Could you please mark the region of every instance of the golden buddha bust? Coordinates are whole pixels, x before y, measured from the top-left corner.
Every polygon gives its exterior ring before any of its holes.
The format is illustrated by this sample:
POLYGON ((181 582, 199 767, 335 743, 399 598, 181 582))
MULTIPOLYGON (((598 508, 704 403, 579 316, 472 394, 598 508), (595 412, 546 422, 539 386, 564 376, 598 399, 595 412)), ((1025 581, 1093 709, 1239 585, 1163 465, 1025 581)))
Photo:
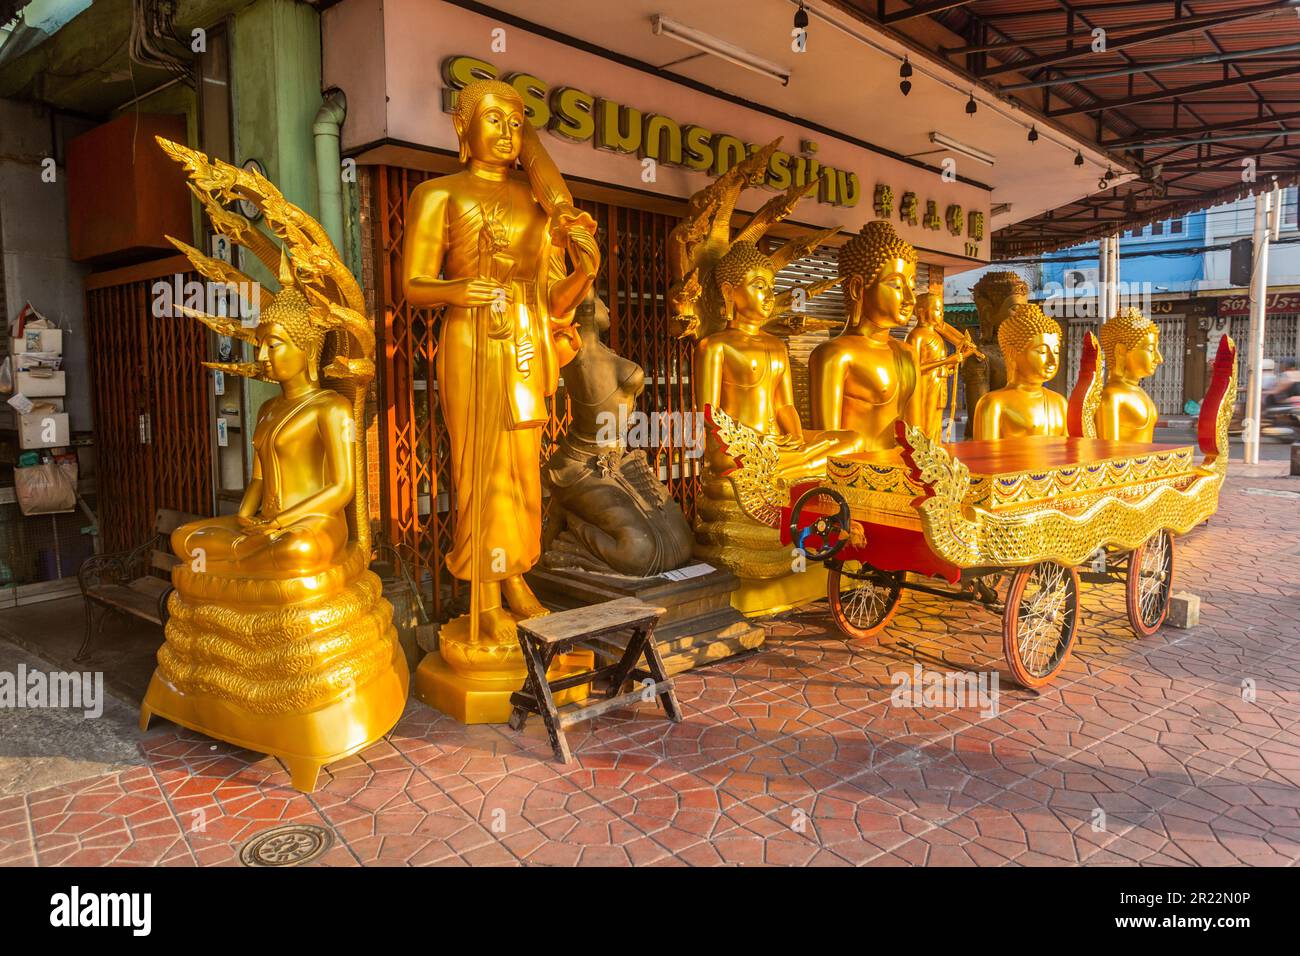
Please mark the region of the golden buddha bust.
POLYGON ((440 628, 438 649, 423 660, 416 674, 416 691, 422 700, 464 722, 506 722, 511 712, 509 696, 523 684, 525 671, 516 633, 516 620, 547 614, 523 577, 540 557, 542 494, 540 474, 542 431, 549 419, 547 400, 556 392, 560 369, 579 348, 572 317, 593 283, 600 261, 593 218, 575 209, 572 197, 526 116, 523 100, 511 84, 493 80, 473 82, 458 92, 451 120, 459 140, 462 171, 423 182, 412 193, 408 206, 402 265, 405 297, 413 307, 443 309, 435 364, 439 403, 448 434, 454 505, 453 546, 445 561, 452 576, 469 583, 469 609, 440 628))
MULTIPOLYGON (((367 454, 361 429, 366 393, 374 372, 374 334, 361 291, 323 229, 262 177, 160 139, 164 150, 188 167, 193 188, 218 233, 246 247, 279 276, 278 292, 261 291, 259 321, 254 329, 228 318, 190 312, 215 331, 254 346, 254 362, 208 363, 213 368, 280 384, 281 394, 263 403, 257 416, 252 474, 237 514, 194 521, 175 530, 171 545, 182 561, 172 569, 173 592, 157 667, 141 707, 142 728, 154 714, 211 736, 281 758, 298 790, 312 790, 320 767, 364 748, 391 730, 405 707, 410 674, 379 579, 370 569, 370 531, 365 482, 367 454), (226 206, 237 199, 257 204, 283 248, 226 206)), ((172 239, 200 273, 213 282, 254 283, 232 266, 172 239)))
POLYGON ((1159 347, 1159 327, 1136 308, 1125 308, 1103 324, 1099 336, 1107 368, 1107 380, 1102 392, 1096 419, 1098 438, 1149 443, 1153 440, 1158 414, 1155 404, 1140 384, 1141 379, 1152 375, 1163 360, 1159 347))
POLYGON ((998 329, 1014 308, 1028 303, 1029 289, 1025 280, 1015 271, 990 271, 981 276, 971 290, 979 322, 979 353, 971 355, 962 363, 961 372, 965 390, 965 404, 968 414, 964 436, 970 438, 973 432, 974 412, 981 398, 989 392, 1003 388, 1007 383, 1007 366, 999 344, 998 329))
POLYGON ((911 345, 891 335, 892 330, 907 325, 917 302, 914 290, 917 257, 914 248, 898 236, 889 222, 880 220, 869 222, 840 248, 838 268, 847 313, 845 328, 839 335, 816 347, 808 361, 814 426, 836 436, 835 454, 888 451, 897 448, 894 423, 900 419, 917 426, 923 419, 917 355, 911 345))
POLYGON ((977 440, 995 440, 1036 436, 1065 436, 1067 432, 1067 400, 1043 386, 1057 374, 1060 360, 1061 327, 1033 303, 1014 306, 997 331, 999 346, 1006 363, 1008 385, 983 396, 974 410, 973 437, 977 440))

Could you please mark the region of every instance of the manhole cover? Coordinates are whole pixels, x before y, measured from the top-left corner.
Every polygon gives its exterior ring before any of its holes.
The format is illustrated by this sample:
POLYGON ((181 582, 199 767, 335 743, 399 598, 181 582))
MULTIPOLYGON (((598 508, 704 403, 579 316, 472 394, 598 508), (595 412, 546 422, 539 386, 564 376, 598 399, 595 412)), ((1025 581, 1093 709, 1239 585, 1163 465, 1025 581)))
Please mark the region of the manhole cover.
POLYGON ((240 852, 240 859, 244 866, 272 867, 304 865, 322 855, 333 844, 333 833, 328 829, 308 824, 293 824, 275 827, 260 833, 246 841, 240 852))

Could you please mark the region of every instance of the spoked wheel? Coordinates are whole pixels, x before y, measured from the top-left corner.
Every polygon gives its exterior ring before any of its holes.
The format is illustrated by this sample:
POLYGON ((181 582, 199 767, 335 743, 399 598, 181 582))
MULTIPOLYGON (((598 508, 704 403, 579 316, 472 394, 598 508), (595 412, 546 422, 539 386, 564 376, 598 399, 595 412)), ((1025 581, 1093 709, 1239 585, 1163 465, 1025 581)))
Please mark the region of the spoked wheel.
POLYGON ((1044 562, 1019 570, 1012 579, 1005 604, 1003 627, 1004 653, 1014 679, 1023 686, 1033 688, 1044 686, 1056 677, 1068 659, 1076 639, 1079 610, 1079 585, 1077 571, 1052 562, 1044 562))
POLYGON ((827 579, 829 603, 832 618, 841 631, 852 638, 863 639, 874 637, 888 625, 901 602, 903 576, 866 572, 859 561, 830 562, 827 579))
POLYGON ((1167 530, 1160 530, 1131 553, 1126 580, 1126 600, 1129 623, 1138 637, 1149 637, 1159 629, 1167 616, 1173 584, 1174 556, 1173 536, 1167 530))

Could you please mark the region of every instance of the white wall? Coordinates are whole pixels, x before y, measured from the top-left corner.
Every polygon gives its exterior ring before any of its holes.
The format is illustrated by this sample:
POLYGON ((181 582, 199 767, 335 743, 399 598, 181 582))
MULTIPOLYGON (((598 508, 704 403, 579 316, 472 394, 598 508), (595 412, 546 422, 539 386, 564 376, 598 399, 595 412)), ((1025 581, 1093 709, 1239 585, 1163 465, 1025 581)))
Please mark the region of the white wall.
MULTIPOLYGON (((1279 238, 1284 241, 1270 244, 1268 282, 1269 287, 1300 285, 1300 231, 1297 227, 1295 199, 1296 190, 1283 190, 1284 204, 1283 226, 1279 238)), ((1254 199, 1248 198, 1232 203, 1214 207, 1207 212, 1205 246, 1220 245, 1251 236, 1253 231, 1254 211, 1254 199)), ((1233 287, 1229 280, 1231 252, 1226 250, 1205 253, 1205 277, 1199 285, 1202 290, 1224 289, 1233 287)))
MULTIPOLYGON (((5 299, 3 304, 5 324, 30 300, 33 306, 64 329, 64 367, 67 372, 68 393, 66 401, 72 431, 84 431, 93 428, 84 325, 83 279, 89 269, 69 259, 65 169, 57 166, 55 183, 43 182, 41 160, 53 154, 54 125, 48 112, 36 105, 0 99, 0 227, 2 234, 5 299)), ((61 119, 57 123, 61 139, 79 132, 61 119)))

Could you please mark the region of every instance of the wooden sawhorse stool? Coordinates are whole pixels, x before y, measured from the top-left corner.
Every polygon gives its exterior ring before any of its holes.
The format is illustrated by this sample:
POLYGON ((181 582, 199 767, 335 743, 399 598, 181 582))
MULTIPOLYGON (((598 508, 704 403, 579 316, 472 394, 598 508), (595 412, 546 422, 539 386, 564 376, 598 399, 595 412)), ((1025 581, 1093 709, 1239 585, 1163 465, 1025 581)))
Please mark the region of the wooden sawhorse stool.
POLYGON ((619 694, 628 678, 639 682, 648 678, 668 717, 675 722, 683 720, 671 679, 667 674, 653 636, 654 626, 665 610, 628 597, 598 604, 520 621, 517 630, 528 673, 524 688, 510 697, 513 708, 508 725, 522 731, 529 713, 539 714, 544 721, 556 759, 565 764, 573 759, 564 733, 564 729, 643 698, 645 687, 619 694), (546 673, 556 657, 579 647, 615 662, 549 681, 546 673), (608 681, 604 698, 557 707, 553 694, 578 685, 608 681), (647 665, 644 670, 636 666, 643 656, 647 665))

